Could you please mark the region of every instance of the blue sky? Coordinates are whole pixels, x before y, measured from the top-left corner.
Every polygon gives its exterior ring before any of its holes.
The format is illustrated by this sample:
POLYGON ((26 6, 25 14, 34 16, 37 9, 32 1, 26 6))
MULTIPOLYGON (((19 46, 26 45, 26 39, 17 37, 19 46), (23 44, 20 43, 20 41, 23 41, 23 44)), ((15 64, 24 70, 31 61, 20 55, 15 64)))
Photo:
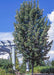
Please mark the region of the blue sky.
MULTIPOLYGON (((0 32, 13 32, 14 31, 14 27, 13 23, 15 22, 15 17, 14 17, 16 13, 16 10, 19 9, 20 5, 24 0, 0 0, 0 32)), ((50 13, 54 10, 54 0, 39 0, 39 4, 41 9, 44 9, 44 15, 48 16, 46 15, 50 13)), ((25 1, 26 1, 27 0, 25 0, 25 1)), ((29 1, 30 0, 28 0, 28 1, 29 1)), ((36 1, 37 1, 38 0, 36 0, 36 1)))
MULTIPOLYGON (((14 31, 14 25, 13 24, 15 21, 16 10, 20 8, 20 4, 23 3, 24 0, 0 0, 0 40, 13 40, 12 32, 14 31)), ((43 13, 44 16, 48 16, 48 18, 51 21, 51 27, 50 30, 49 30, 48 35, 49 35, 49 42, 50 40, 54 40, 54 0, 39 0, 39 6, 41 9, 44 9, 44 12, 43 13)), ((51 49, 51 52, 48 54, 52 56, 51 59, 53 59, 54 56, 53 55, 54 55, 54 53, 53 53, 54 51, 53 50, 54 50, 54 42, 51 49), (53 54, 53 55, 52 54, 53 54)), ((30 0, 25 0, 25 1, 30 1, 30 0)), ((32 0, 33 1, 33 0, 32 0)), ((37 0, 36 0, 37 1, 37 0)))

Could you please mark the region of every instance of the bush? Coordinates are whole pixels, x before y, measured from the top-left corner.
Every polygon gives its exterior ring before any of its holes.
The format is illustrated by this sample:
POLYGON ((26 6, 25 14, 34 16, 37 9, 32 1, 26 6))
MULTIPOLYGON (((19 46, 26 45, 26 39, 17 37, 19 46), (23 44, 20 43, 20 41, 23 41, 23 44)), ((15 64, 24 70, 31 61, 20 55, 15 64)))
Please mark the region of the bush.
POLYGON ((26 64, 24 63, 23 62, 19 68, 20 73, 25 73, 26 71, 26 64))
MULTIPOLYGON (((54 67, 53 66, 49 67, 51 66, 38 66, 34 68, 34 73, 54 73, 54 67)), ((30 71, 31 73, 31 70, 30 71)))
POLYGON ((6 70, 0 69, 0 75, 5 75, 6 72, 4 71, 6 70))
POLYGON ((0 68, 7 70, 5 71, 8 72, 8 70, 10 67, 11 69, 13 65, 12 64, 10 60, 2 59, 0 59, 0 68))
POLYGON ((0 69, 0 75, 16 75, 13 73, 8 73, 10 72, 6 73, 5 69, 0 69))

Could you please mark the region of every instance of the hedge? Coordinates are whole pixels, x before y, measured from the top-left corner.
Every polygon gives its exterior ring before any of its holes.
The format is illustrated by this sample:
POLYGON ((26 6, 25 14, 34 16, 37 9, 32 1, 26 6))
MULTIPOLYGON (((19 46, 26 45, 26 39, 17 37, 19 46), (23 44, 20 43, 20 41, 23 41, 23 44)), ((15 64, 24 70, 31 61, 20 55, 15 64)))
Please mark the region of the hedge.
POLYGON ((12 73, 8 73, 10 72, 6 73, 5 69, 1 69, 0 67, 0 75, 16 75, 12 73))
MULTIPOLYGON (((34 73, 54 73, 54 66, 36 66, 38 67, 34 67, 34 73)), ((31 73, 31 70, 30 71, 31 73)))

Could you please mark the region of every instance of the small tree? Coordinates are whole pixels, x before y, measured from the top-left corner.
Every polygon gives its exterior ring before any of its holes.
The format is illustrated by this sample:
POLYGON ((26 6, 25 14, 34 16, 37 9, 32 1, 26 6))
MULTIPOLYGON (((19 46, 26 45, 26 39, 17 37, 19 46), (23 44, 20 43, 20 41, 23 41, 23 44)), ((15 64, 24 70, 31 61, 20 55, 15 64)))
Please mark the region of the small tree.
POLYGON ((16 63, 15 67, 16 65, 16 70, 19 70, 19 62, 17 56, 16 58, 16 63))
MULTIPOLYGON (((15 66, 17 71, 19 71, 19 60, 18 60, 17 52, 18 53, 17 50, 15 51, 15 58, 16 60, 15 60, 15 66)), ((16 49, 16 48, 15 48, 16 49)))
POLYGON ((33 71, 34 63, 35 61, 37 65, 41 65, 42 61, 43 61, 47 58, 45 57, 49 51, 51 47, 52 41, 50 43, 48 40, 48 31, 50 27, 50 23, 48 23, 48 21, 46 17, 43 17, 43 10, 39 8, 39 1, 37 1, 37 5, 36 6, 36 1, 34 0, 34 2, 32 2, 32 0, 28 2, 23 2, 23 4, 21 4, 20 10, 16 12, 16 17, 15 15, 16 23, 14 23, 15 30, 13 34, 14 36, 14 41, 19 51, 20 54, 21 52, 26 62, 29 61, 31 62, 32 66, 32 75, 33 75, 33 71))

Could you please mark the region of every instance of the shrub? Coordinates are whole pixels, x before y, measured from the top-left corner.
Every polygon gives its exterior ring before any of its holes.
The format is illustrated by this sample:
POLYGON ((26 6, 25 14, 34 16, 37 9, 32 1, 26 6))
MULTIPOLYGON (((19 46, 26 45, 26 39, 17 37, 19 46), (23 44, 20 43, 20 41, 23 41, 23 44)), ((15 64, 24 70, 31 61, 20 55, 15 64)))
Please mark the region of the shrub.
POLYGON ((10 72, 6 73, 5 69, 1 69, 0 67, 0 75, 15 75, 15 73, 8 73, 10 72))
POLYGON ((20 73, 25 73, 26 71, 26 64, 24 63, 22 63, 19 69, 20 73))
POLYGON ((0 69, 0 75, 5 75, 6 72, 4 71, 6 70, 0 69))
POLYGON ((0 68, 7 70, 5 71, 8 72, 8 68, 12 68, 13 65, 12 64, 10 60, 2 59, 0 59, 0 68))
MULTIPOLYGON (((54 67, 52 66, 38 66, 34 68, 34 73, 54 73, 54 67)), ((31 70, 30 71, 31 73, 31 70)))

